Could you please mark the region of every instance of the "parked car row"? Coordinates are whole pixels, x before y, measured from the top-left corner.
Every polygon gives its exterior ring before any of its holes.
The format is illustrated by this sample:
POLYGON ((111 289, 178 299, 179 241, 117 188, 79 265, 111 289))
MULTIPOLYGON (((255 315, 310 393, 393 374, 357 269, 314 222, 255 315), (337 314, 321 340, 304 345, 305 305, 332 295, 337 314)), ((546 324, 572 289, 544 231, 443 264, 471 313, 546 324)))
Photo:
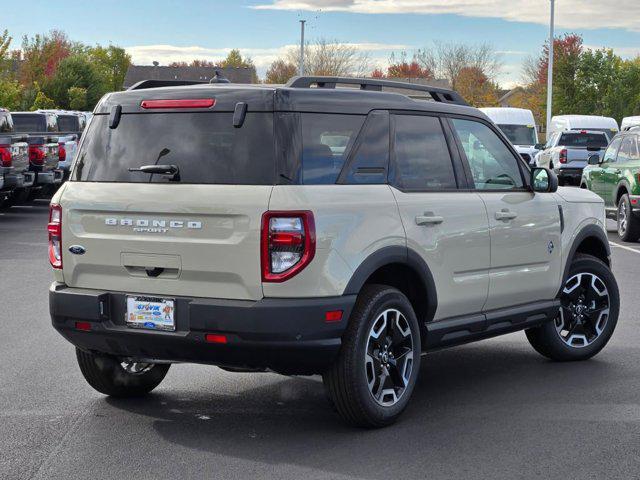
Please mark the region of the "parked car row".
POLYGON ((5 109, 0 109, 0 207, 8 207, 14 204, 21 203, 33 198, 52 194, 69 175, 71 164, 77 150, 79 140, 91 115, 85 112, 76 112, 57 110, 40 110, 32 112, 11 112, 5 109))

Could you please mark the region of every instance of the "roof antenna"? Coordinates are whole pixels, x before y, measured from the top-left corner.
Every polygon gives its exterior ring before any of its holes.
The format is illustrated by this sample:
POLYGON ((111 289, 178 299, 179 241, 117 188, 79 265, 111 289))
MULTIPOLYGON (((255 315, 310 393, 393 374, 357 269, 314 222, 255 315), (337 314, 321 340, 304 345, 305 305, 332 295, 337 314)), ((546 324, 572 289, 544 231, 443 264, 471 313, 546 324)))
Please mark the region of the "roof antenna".
POLYGON ((209 83, 213 84, 218 83, 231 83, 227 78, 223 76, 221 72, 217 69, 215 71, 215 76, 211 79, 209 83))

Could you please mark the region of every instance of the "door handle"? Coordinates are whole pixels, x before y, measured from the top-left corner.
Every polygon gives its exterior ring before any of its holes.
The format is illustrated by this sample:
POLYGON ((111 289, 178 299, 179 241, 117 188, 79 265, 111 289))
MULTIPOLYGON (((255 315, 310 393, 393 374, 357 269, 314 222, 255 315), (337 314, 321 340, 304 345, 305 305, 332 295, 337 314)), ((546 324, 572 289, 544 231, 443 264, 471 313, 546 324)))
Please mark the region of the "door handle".
POLYGON ((433 225, 442 223, 445 219, 441 216, 437 216, 432 213, 434 212, 425 212, 424 215, 419 215, 415 217, 415 221, 417 225, 433 225))
POLYGON ((511 220, 516 218, 517 217, 517 213, 505 208, 500 211, 496 212, 495 213, 495 218, 496 220, 505 221, 511 220))

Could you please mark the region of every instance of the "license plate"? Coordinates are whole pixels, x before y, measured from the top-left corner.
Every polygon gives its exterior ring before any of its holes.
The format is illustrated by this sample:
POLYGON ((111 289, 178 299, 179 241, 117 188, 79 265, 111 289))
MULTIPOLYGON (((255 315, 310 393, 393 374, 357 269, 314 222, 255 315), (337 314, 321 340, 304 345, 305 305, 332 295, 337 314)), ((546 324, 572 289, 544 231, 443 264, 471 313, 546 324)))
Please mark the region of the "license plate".
POLYGON ((175 322, 174 318, 175 310, 175 301, 171 299, 160 298, 156 297, 128 296, 127 301, 126 323, 129 327, 168 331, 175 331, 175 322))

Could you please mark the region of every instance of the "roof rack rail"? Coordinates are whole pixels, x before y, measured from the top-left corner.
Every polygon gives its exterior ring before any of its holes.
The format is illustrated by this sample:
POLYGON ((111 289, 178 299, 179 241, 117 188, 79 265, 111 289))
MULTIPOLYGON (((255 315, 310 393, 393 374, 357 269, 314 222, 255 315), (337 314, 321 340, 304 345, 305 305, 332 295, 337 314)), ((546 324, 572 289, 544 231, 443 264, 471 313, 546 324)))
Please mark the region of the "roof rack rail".
POLYGON ((298 76, 290 79, 286 86, 290 88, 311 88, 314 84, 319 88, 335 88, 337 84, 359 85, 361 90, 376 91, 382 91, 383 87, 417 91, 429 93, 433 100, 437 102, 466 106, 470 106, 459 93, 453 90, 449 89, 406 82, 393 81, 381 79, 343 77, 319 76, 298 76))
POLYGON ((143 80, 132 85, 126 90, 136 90, 154 88, 162 87, 179 86, 183 86, 203 84, 208 84, 209 82, 198 81, 180 80, 154 80, 150 79, 148 80, 143 80))

